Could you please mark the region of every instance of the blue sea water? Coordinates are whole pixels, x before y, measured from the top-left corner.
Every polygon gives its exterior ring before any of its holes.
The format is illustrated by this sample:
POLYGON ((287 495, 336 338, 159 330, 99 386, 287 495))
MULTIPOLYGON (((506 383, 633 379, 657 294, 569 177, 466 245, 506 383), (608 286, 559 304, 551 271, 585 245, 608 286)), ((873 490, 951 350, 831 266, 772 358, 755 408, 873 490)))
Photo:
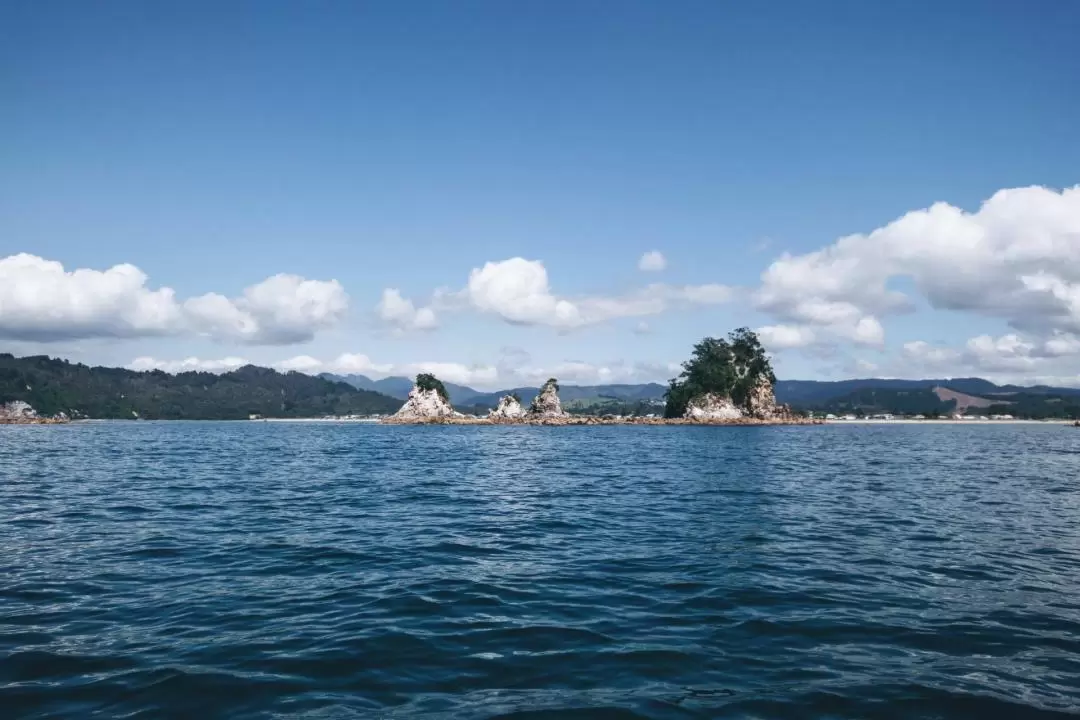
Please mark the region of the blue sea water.
POLYGON ((1063 426, 587 427, 391 427, 349 424, 126 422, 0 428, 0 718, 261 718, 443 717, 616 718, 1033 718, 1071 716, 1080 708, 1080 432, 1063 426))

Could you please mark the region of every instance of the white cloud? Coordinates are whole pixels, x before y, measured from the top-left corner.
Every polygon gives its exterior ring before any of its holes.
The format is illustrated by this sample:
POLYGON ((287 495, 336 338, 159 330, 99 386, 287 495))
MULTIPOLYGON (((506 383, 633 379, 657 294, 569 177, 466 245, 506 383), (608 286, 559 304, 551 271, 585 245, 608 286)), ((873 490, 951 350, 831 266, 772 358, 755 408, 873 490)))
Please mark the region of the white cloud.
POLYGON ((345 353, 338 356, 328 367, 330 372, 345 374, 372 374, 381 376, 391 374, 393 370, 393 364, 381 364, 373 362, 366 354, 355 354, 345 353))
POLYGON ((417 330, 421 331, 434 329, 437 325, 437 318, 434 310, 430 307, 417 308, 412 301, 403 297, 398 289, 388 288, 383 291, 382 297, 376 308, 377 315, 387 324, 402 332, 417 330))
POLYGON ((274 367, 283 370, 294 370, 310 374, 316 374, 325 372, 344 375, 359 374, 377 378, 393 375, 411 377, 421 373, 432 373, 444 381, 461 384, 475 383, 482 386, 491 385, 498 380, 498 372, 495 367, 486 365, 467 365, 458 363, 438 362, 419 362, 396 364, 374 362, 367 355, 345 353, 332 360, 324 361, 305 355, 271 364, 274 367))
POLYGON ((756 299, 757 306, 789 324, 798 324, 865 345, 880 345, 884 338, 879 317, 912 308, 912 299, 888 286, 892 278, 910 277, 920 295, 935 309, 966 311, 1003 319, 1018 330, 1032 332, 1080 332, 1080 186, 1060 192, 1034 187, 998 191, 973 214, 942 202, 908 214, 868 234, 844 237, 822 250, 798 256, 784 254, 765 271, 756 299))
POLYGON ((304 373, 315 373, 323 371, 323 362, 315 358, 308 355, 301 355, 274 363, 274 367, 283 371, 294 371, 304 373))
POLYGON ((254 328, 245 328, 235 338, 252 344, 270 344, 281 345, 303 342, 311 339, 317 330, 334 326, 344 317, 348 306, 348 297, 343 288, 336 280, 325 281, 309 280, 292 274, 278 274, 246 289, 242 297, 232 302, 254 322, 254 328))
POLYGON ((811 328, 800 325, 774 325, 761 327, 756 330, 763 345, 770 351, 777 351, 786 349, 806 347, 814 343, 817 337, 811 328))
POLYGON ((184 322, 171 288, 152 290, 146 287, 147 276, 135 266, 128 264, 117 265, 105 271, 82 269, 66 272, 60 263, 23 253, 0 259, 0 336, 13 339, 39 341, 97 337, 131 337, 172 333, 184 322))
POLYGON ((338 282, 309 280, 293 275, 276 275, 246 289, 240 298, 230 299, 214 292, 179 302, 171 288, 149 289, 146 274, 131 264, 120 264, 104 271, 85 269, 66 271, 60 263, 27 254, 0 258, 0 337, 43 342, 89 338, 128 338, 161 335, 198 334, 225 341, 236 341, 248 344, 283 345, 311 340, 316 331, 336 324, 345 314, 349 299, 338 282))
POLYGON ((181 360, 166 361, 147 356, 136 357, 128 366, 129 369, 140 371, 159 370, 174 374, 182 372, 197 371, 218 373, 234 370, 249 364, 248 360, 238 357, 230 357, 214 360, 203 360, 196 357, 191 357, 181 360))
POLYGON ((610 297, 595 296, 572 299, 556 296, 551 289, 547 272, 542 262, 518 257, 498 262, 487 262, 483 267, 472 270, 464 294, 472 306, 481 311, 497 315, 509 323, 524 325, 542 325, 567 329, 600 323, 617 318, 655 315, 667 311, 673 304, 704 305, 726 302, 731 296, 731 288, 716 284, 681 286, 653 284, 622 296, 610 297))
POLYGON ((661 271, 666 268, 667 262, 663 254, 659 251, 650 251, 643 254, 638 261, 638 267, 640 271, 653 272, 661 271))
POLYGON ((574 385, 585 385, 657 382, 663 383, 680 372, 682 368, 676 363, 635 363, 620 361, 598 364, 579 361, 567 361, 550 365, 516 367, 509 375, 512 380, 508 385, 538 385, 551 377, 557 377, 563 383, 574 385))
POLYGON ((1050 357, 1060 357, 1076 355, 1080 355, 1080 338, 1075 335, 1067 333, 1056 333, 1045 341, 1043 349, 1046 355, 1050 357))

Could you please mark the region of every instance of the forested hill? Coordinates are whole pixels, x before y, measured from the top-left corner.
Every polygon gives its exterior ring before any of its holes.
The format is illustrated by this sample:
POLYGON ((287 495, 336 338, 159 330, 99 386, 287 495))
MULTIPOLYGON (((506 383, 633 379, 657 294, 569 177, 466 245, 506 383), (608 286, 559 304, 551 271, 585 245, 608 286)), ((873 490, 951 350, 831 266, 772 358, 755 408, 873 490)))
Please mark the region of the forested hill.
POLYGON ((269 417, 317 417, 331 415, 392 413, 400 407, 400 401, 382 394, 295 372, 283 373, 250 365, 228 373, 187 372, 173 375, 160 371, 138 372, 120 368, 92 367, 43 356, 16 358, 9 354, 0 354, 0 404, 18 399, 29 403, 41 414, 48 415, 64 412, 71 416, 107 419, 140 417, 146 419, 245 419, 253 413, 269 417))

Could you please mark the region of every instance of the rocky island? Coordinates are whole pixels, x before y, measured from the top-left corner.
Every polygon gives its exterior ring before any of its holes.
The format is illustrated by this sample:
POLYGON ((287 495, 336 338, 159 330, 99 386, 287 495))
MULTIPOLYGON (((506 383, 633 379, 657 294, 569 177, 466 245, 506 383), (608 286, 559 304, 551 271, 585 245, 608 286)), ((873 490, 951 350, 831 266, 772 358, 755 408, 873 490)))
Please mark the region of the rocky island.
POLYGON ((512 394, 502 397, 495 408, 485 416, 467 415, 454 410, 444 385, 431 374, 419 374, 406 402, 397 413, 383 420, 385 424, 574 425, 744 425, 817 424, 821 422, 796 415, 786 406, 776 404, 773 388, 775 381, 769 358, 754 333, 742 327, 724 339, 706 338, 694 347, 692 358, 683 364, 683 373, 671 381, 667 392, 664 417, 646 416, 589 416, 573 415, 562 409, 557 379, 551 378, 543 385, 527 409, 522 406, 520 398, 512 394))

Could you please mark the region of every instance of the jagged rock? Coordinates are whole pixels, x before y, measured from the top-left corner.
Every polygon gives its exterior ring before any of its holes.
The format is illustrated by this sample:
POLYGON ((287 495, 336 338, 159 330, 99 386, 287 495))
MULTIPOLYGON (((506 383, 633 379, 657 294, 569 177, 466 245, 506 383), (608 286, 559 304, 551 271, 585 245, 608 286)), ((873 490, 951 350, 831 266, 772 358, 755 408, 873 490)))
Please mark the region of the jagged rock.
POLYGON ((761 375, 750 390, 746 399, 746 411, 750 416, 761 419, 771 418, 777 411, 773 386, 767 377, 761 375))
POLYGON ((496 408, 489 413, 489 417, 493 419, 512 419, 524 417, 526 413, 525 409, 521 405, 518 399, 512 395, 508 395, 501 397, 496 408))
POLYGON ((446 418, 463 417, 460 413, 456 413, 447 400, 442 397, 436 389, 423 390, 415 385, 410 392, 405 403, 392 418, 400 420, 422 420, 436 418, 446 418))
POLYGON ((688 404, 684 415, 685 419, 700 420, 731 420, 743 418, 745 415, 742 409, 735 405, 731 398, 715 393, 706 393, 692 399, 688 404))
POLYGON ((32 421, 37 419, 38 415, 32 406, 25 402, 16 400, 4 404, 0 404, 0 420, 12 422, 32 421))
POLYGON ((543 417, 547 418, 564 417, 569 416, 562 408, 558 393, 558 383, 553 377, 544 384, 530 406, 528 414, 534 417, 543 417))

